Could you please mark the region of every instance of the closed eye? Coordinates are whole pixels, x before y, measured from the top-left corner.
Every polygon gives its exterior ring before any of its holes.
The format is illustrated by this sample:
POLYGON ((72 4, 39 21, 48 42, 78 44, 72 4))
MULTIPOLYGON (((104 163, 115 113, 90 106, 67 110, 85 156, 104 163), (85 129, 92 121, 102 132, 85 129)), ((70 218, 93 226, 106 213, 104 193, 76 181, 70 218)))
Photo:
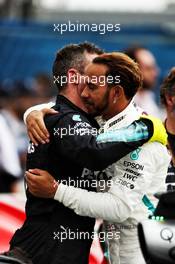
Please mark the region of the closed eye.
POLYGON ((89 82, 88 84, 87 82, 87 85, 90 90, 94 90, 98 87, 94 84, 89 82))

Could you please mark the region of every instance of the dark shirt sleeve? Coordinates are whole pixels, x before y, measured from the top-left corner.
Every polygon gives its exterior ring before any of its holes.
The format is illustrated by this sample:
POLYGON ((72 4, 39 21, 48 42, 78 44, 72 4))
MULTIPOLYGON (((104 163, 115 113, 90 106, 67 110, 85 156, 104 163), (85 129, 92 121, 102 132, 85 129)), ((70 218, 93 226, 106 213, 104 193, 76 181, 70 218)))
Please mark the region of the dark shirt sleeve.
POLYGON ((53 137, 58 153, 67 159, 72 161, 83 167, 87 168, 91 170, 102 170, 111 164, 115 162, 145 143, 152 135, 153 131, 153 127, 152 122, 148 120, 140 121, 139 120, 132 123, 132 129, 126 128, 125 135, 126 135, 128 129, 128 137, 130 138, 130 142, 128 142, 125 140, 121 141, 117 141, 117 136, 111 143, 108 139, 108 142, 101 142, 103 143, 97 141, 97 132, 83 117, 79 116, 78 121, 74 121, 74 115, 72 114, 65 117, 59 121, 57 125, 53 129, 53 137), (132 137, 134 141, 131 141, 132 137))

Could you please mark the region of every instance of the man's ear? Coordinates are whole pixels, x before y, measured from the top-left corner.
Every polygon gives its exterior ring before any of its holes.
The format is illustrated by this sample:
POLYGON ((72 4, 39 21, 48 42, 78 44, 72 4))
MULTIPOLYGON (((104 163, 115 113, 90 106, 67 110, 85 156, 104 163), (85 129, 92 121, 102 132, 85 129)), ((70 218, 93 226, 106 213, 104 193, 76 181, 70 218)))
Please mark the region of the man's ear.
POLYGON ((165 98, 167 106, 171 108, 174 108, 175 104, 175 96, 167 95, 165 95, 165 98))
POLYGON ((67 73, 68 81, 68 82, 72 84, 77 84, 75 85, 79 84, 80 75, 76 69, 72 68, 68 70, 68 75, 67 73))
POLYGON ((117 100, 123 96, 124 92, 123 87, 119 85, 115 85, 117 86, 113 87, 113 97, 117 99, 115 100, 117 100))

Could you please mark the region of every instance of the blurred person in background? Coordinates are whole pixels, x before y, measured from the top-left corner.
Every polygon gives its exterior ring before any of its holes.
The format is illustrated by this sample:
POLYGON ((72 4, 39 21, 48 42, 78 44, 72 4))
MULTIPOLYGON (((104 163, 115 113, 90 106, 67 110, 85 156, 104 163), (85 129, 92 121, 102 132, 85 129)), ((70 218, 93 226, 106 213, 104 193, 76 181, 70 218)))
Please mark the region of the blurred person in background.
POLYGON ((1 84, 0 93, 0 145, 0 193, 12 192, 16 192, 17 190, 18 182, 22 174, 22 171, 20 161, 17 150, 16 142, 15 141, 12 131, 10 130, 5 118, 3 115, 3 111, 1 111, 7 103, 9 98, 8 93, 8 89, 2 85, 1 84))
POLYGON ((165 125, 168 135, 169 148, 172 155, 172 159, 168 169, 168 172, 166 180, 167 188, 168 191, 173 190, 175 190, 175 67, 173 67, 166 78, 164 80, 161 86, 160 97, 161 95, 161 101, 164 106, 166 110, 167 116, 166 115, 165 125))
POLYGON ((28 144, 28 139, 26 130, 25 126, 23 122, 23 115, 27 108, 34 104, 36 101, 36 94, 31 90, 26 87, 25 86, 22 82, 15 82, 13 87, 11 91, 9 91, 7 103, 1 111, 1 113, 4 117, 8 126, 14 137, 16 144, 17 150, 20 160, 22 168, 24 168, 25 164, 25 158, 27 150, 28 144))
POLYGON ((16 192, 17 190, 17 185, 22 173, 19 157, 17 152, 16 143, 13 135, 11 130, 10 130, 8 125, 4 117, 0 111, 0 193, 11 192, 16 192))
POLYGON ((147 49, 141 46, 132 46, 125 50, 125 54, 126 54, 138 63, 143 76, 143 86, 137 93, 135 97, 135 101, 137 105, 143 109, 147 113, 155 116, 162 119, 163 114, 161 109, 158 106, 155 99, 155 95, 154 90, 156 86, 158 76, 159 72, 154 55, 147 49))

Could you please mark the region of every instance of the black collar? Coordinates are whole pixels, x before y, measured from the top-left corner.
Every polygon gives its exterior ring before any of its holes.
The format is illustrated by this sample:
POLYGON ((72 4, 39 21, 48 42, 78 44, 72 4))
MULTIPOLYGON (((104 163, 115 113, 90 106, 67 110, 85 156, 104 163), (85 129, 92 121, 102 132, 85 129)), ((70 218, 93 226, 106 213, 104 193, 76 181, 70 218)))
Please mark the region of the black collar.
POLYGON ((80 113, 81 113, 88 118, 92 118, 91 115, 90 115, 77 106, 68 99, 63 95, 59 94, 58 96, 57 94, 56 105, 57 105, 59 106, 61 102, 62 105, 62 103, 66 105, 67 105, 74 110, 79 112, 80 113))
POLYGON ((65 104, 65 105, 70 107, 72 109, 83 115, 91 122, 92 122, 95 127, 99 126, 95 119, 91 115, 84 111, 80 108, 78 107, 68 99, 64 96, 59 94, 58 96, 57 94, 56 105, 55 109, 59 111, 60 107, 60 104, 65 104))

